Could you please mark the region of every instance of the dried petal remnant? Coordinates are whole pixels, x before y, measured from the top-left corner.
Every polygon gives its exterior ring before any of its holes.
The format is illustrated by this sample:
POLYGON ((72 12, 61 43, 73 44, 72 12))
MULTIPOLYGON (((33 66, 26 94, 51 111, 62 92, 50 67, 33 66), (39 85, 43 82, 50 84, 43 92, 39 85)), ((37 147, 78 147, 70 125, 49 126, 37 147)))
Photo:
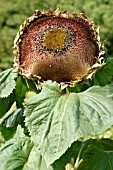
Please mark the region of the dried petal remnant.
POLYGON ((97 62, 99 55, 99 46, 98 41, 96 36, 96 32, 93 27, 89 22, 78 15, 74 17, 68 15, 60 14, 56 16, 54 12, 50 14, 49 13, 43 14, 39 14, 33 18, 31 16, 31 20, 26 23, 20 32, 20 36, 16 38, 14 51, 15 57, 15 62, 18 68, 21 73, 28 77, 36 77, 42 80, 46 80, 51 79, 60 82, 64 82, 79 79, 86 75, 89 69, 97 62))

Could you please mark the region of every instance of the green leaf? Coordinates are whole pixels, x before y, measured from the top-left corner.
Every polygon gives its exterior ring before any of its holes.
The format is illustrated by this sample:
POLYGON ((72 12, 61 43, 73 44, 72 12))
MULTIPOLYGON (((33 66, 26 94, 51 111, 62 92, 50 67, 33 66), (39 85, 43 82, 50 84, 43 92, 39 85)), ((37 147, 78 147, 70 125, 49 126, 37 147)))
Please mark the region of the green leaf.
POLYGON ((0 122, 1 122, 0 125, 0 131, 5 140, 7 140, 11 139, 14 135, 15 134, 18 123, 21 122, 23 113, 23 111, 20 107, 20 109, 15 109, 9 112, 2 118, 0 122))
POLYGON ((21 170, 19 169, 24 170, 53 170, 52 166, 47 168, 47 166, 44 160, 41 155, 40 150, 39 148, 35 146, 33 148, 33 145, 29 138, 25 136, 21 127, 19 126, 18 125, 17 131, 14 137, 10 140, 5 143, 0 149, 0 170, 18 170, 16 169, 21 170))
POLYGON ((78 154, 79 150, 81 146, 81 142, 76 142, 72 144, 72 145, 62 157, 58 160, 53 163, 55 164, 50 165, 52 166, 47 167, 46 163, 42 156, 41 155, 40 148, 38 146, 34 146, 31 151, 30 155, 28 159, 28 161, 26 165, 26 169, 23 170, 32 170, 30 169, 37 170, 65 170, 65 167, 67 163, 70 163, 71 158, 76 158, 78 154))
MULTIPOLYGON (((59 158, 61 159, 56 160, 52 165, 53 169, 56 170, 65 170, 65 166, 72 161, 70 160, 73 159, 75 160, 77 157, 79 153, 80 149, 82 145, 82 142, 78 141, 77 141, 73 143, 69 149, 68 147, 68 150, 59 158)), ((73 162, 73 167, 74 165, 74 160, 73 162)))
POLYGON ((33 146, 33 145, 28 137, 24 136, 24 134, 21 134, 21 135, 17 133, 14 138, 6 142, 0 149, 0 169, 3 170, 20 170, 25 169, 22 167, 24 167, 27 161, 31 150, 33 146))
POLYGON ((17 109, 15 109, 11 111, 2 118, 1 124, 7 128, 9 128, 17 126, 22 117, 23 113, 23 109, 21 108, 17 109))
POLYGON ((87 147, 83 151, 81 158, 81 162, 78 168, 76 169, 79 170, 84 170, 82 169, 87 170, 113 170, 113 141, 109 139, 104 139, 100 140, 94 140, 88 143, 87 147))
POLYGON ((20 75, 17 79, 16 84, 15 95, 16 97, 17 107, 22 107, 22 103, 25 98, 27 92, 29 91, 33 91, 37 93, 38 91, 36 88, 36 87, 33 82, 34 81, 25 79, 21 76, 20 75))
POLYGON ((79 93, 73 93, 65 94, 61 92, 60 88, 56 82, 52 83, 51 81, 47 81, 43 86, 42 91, 38 94, 30 99, 27 104, 24 115, 26 116, 25 122, 30 132, 32 141, 37 144, 40 145, 41 153, 45 160, 48 166, 52 164, 56 160, 60 158, 66 151, 70 147, 72 143, 81 137, 92 135, 96 135, 101 133, 108 129, 113 123, 113 101, 112 97, 111 92, 113 92, 113 88, 109 86, 103 87, 94 86, 83 92, 79 93))
POLYGON ((0 131, 2 135, 5 140, 6 141, 12 138, 14 135, 16 131, 16 128, 18 127, 6 128, 4 125, 3 127, 0 123, 0 131))
POLYGON ((23 169, 24 170, 55 170, 57 169, 53 169, 52 166, 47 167, 47 166, 42 156, 41 157, 41 153, 40 150, 38 146, 34 146, 32 149, 27 162, 23 169))
POLYGON ((111 60, 108 60, 106 64, 99 70, 97 72, 94 76, 93 80, 92 81, 93 85, 101 85, 101 86, 111 83, 111 80, 113 76, 113 59, 109 59, 111 60))
POLYGON ((11 68, 12 69, 9 69, 0 73, 0 96, 1 98, 8 97, 12 92, 15 88, 16 84, 16 81, 15 80, 17 76, 17 71, 15 69, 11 68))
POLYGON ((2 118, 5 113, 8 112, 8 111, 12 105, 14 103, 15 99, 14 93, 11 94, 11 95, 6 98, 0 98, 0 118, 2 118))

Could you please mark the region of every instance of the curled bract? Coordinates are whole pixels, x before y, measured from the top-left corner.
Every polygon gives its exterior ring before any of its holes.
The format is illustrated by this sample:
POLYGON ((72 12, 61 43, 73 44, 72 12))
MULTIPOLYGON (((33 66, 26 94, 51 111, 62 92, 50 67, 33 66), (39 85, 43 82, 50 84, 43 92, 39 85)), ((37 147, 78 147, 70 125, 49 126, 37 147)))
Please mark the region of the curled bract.
POLYGON ((49 10, 46 12, 41 12, 38 10, 35 11, 34 15, 24 21, 24 22, 20 27, 20 29, 15 39, 14 44, 14 56, 15 56, 14 60, 15 66, 19 71, 20 73, 28 78, 35 78, 41 81, 47 80, 51 80, 59 82, 66 82, 70 83, 74 82, 79 81, 84 77, 91 75, 95 68, 101 66, 101 55, 102 51, 100 51, 101 44, 99 35, 97 31, 97 28, 93 22, 89 22, 87 18, 82 14, 78 14, 74 13, 70 15, 67 11, 60 12, 59 9, 55 11, 49 10))

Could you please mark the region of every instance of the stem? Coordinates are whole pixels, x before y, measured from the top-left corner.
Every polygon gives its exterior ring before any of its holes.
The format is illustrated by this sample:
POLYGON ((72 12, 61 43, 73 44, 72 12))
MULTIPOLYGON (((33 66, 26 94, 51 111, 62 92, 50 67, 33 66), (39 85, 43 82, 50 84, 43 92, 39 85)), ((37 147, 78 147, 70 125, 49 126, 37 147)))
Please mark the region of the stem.
POLYGON ((78 154, 75 164, 75 170, 77 170, 78 167, 82 160, 80 160, 81 153, 84 147, 85 143, 83 142, 82 141, 82 145, 78 154))
POLYGON ((70 164, 69 162, 66 166, 65 169, 66 170, 74 170, 74 158, 71 158, 70 164))

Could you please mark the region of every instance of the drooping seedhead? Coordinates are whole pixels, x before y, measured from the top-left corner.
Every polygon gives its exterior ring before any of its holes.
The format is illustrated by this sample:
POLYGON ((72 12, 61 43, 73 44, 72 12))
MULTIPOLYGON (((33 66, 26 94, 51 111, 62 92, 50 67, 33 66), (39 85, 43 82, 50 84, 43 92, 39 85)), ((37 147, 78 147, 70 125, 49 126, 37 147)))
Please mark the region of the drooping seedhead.
POLYGON ((45 80, 51 80, 59 82, 68 82, 82 79, 92 68, 99 60, 100 54, 100 47, 99 36, 96 30, 97 29, 93 22, 89 22, 87 18, 82 14, 74 14, 70 15, 67 11, 61 12, 59 10, 55 11, 50 10, 47 12, 42 12, 36 10, 33 16, 25 20, 26 21, 22 24, 14 42, 14 50, 15 60, 14 58, 15 65, 19 72, 29 78, 33 77, 38 79, 42 81, 45 80))

